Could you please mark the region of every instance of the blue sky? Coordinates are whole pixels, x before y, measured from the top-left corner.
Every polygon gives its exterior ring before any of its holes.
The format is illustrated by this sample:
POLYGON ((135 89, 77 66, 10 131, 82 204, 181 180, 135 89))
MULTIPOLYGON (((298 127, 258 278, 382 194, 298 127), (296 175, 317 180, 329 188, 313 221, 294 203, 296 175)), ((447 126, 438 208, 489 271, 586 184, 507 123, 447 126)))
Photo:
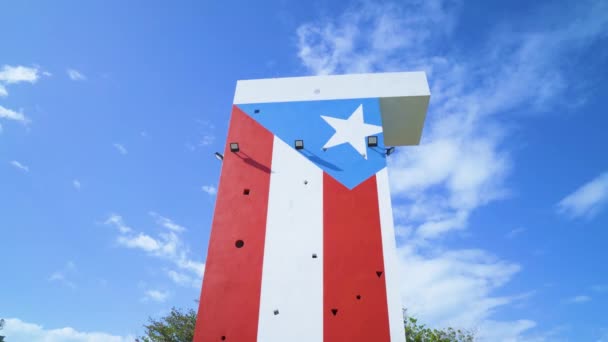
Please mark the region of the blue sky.
POLYGON ((475 330, 483 341, 608 341, 608 252, 605 247, 608 236, 608 147, 604 101, 608 92, 608 5, 602 0, 564 1, 459 2, 439 0, 411 2, 279 1, 256 2, 123 1, 23 1, 0 4, 0 214, 0 317, 5 318, 7 341, 122 341, 140 333, 147 317, 162 315, 172 306, 194 307, 199 293, 220 164, 212 155, 223 147, 236 79, 381 71, 426 70, 433 95, 421 146, 399 149, 389 160, 402 275, 402 291, 408 312, 435 326, 452 325, 475 330))

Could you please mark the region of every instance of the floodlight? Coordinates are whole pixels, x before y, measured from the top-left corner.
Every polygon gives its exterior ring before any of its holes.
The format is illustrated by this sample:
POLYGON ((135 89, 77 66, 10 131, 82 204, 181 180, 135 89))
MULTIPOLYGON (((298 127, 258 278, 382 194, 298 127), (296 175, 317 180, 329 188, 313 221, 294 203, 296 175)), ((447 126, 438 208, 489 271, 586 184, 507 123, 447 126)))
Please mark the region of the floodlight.
POLYGON ((395 149, 394 145, 393 147, 387 148, 386 151, 386 156, 390 156, 395 150, 395 149))
POLYGON ((367 139, 367 143, 368 147, 377 147, 378 145, 378 137, 376 136, 368 136, 367 139))
POLYGON ((239 144, 237 143, 230 143, 230 151, 233 152, 238 152, 240 151, 239 144))
POLYGON ((299 150, 304 149, 304 141, 302 140, 295 140, 295 141, 294 145, 296 150, 299 150))
POLYGON ((217 159, 221 161, 223 161, 224 156, 220 153, 219 152, 215 152, 214 154, 217 159))

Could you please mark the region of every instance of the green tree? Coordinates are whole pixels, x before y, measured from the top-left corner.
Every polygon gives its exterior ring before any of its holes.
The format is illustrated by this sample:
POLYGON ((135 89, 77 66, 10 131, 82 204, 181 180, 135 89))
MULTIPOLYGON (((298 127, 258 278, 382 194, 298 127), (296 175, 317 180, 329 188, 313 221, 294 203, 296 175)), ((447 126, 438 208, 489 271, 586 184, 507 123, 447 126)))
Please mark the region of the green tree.
POLYGON ((145 335, 135 340, 138 342, 192 342, 196 320, 196 312, 192 309, 185 311, 176 308, 172 308, 170 313, 166 316, 158 320, 149 318, 149 324, 144 325, 145 331, 145 335))
MULTIPOLYGON (((0 319, 0 330, 2 330, 4 326, 5 322, 5 320, 4 319, 0 319)), ((0 335, 0 342, 4 342, 5 340, 4 341, 5 336, 0 335)))
POLYGON ((419 326, 417 318, 409 317, 404 319, 406 338, 408 342, 474 342, 474 334, 468 331, 464 331, 459 329, 455 329, 450 327, 442 330, 428 328, 423 324, 419 326))

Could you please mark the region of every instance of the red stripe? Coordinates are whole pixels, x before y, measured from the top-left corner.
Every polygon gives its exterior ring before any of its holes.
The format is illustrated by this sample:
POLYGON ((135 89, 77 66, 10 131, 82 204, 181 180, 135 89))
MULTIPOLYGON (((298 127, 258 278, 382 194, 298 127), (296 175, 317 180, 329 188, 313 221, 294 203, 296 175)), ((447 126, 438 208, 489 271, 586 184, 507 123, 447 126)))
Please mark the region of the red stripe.
POLYGON ((194 338, 195 342, 235 341, 242 342, 256 341, 257 335, 263 258, 273 142, 273 135, 234 105, 228 136, 228 142, 239 142, 240 152, 231 153, 228 144, 225 151, 210 240, 194 338), (234 245, 238 239, 244 242, 243 248, 238 248, 234 245), (250 189, 249 195, 244 195, 244 189, 250 189))
POLYGON ((390 341, 385 278, 384 274, 381 230, 379 213, 376 177, 372 177, 350 191, 329 175, 324 173, 324 342, 331 342, 381 342, 390 341), (376 272, 382 272, 379 277, 376 272), (335 316, 332 310, 337 310, 335 316))

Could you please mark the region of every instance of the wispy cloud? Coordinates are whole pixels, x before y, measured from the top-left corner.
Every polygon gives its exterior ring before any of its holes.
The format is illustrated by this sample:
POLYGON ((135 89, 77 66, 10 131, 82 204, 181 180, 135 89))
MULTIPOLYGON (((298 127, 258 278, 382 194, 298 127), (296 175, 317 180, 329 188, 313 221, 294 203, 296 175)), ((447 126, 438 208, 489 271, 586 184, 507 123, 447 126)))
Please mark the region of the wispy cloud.
POLYGON ((1 105, 0 106, 0 119, 3 119, 16 121, 25 124, 29 123, 30 121, 22 112, 18 112, 7 108, 1 105))
POLYGON ((557 205, 558 212, 572 218, 593 218, 602 208, 608 199, 608 172, 605 172, 582 186, 561 200, 557 205))
POLYGON ((118 243, 126 247, 131 248, 140 249, 147 252, 161 253, 165 250, 169 248, 173 249, 173 245, 170 245, 170 242, 167 242, 166 248, 164 243, 160 242, 148 235, 143 233, 139 233, 131 236, 119 236, 117 239, 118 243))
POLYGON ((69 78, 74 81, 81 81, 86 80, 86 76, 77 70, 75 69, 67 69, 67 73, 69 78))
POLYGON ((76 271, 76 266, 71 260, 60 270, 56 271, 51 274, 48 280, 52 282, 57 282, 71 288, 76 288, 76 284, 68 278, 72 274, 76 271))
POLYGON ((215 137, 212 135, 208 134, 203 136, 199 143, 200 146, 207 146, 211 145, 215 141, 215 137))
POLYGON ((72 182, 73 187, 77 190, 80 190, 81 188, 81 182, 79 180, 75 179, 72 182))
POLYGON ((403 283, 404 305, 427 322, 463 327, 479 327, 487 335, 498 325, 506 335, 488 340, 520 340, 537 323, 527 320, 498 322, 491 319, 493 313, 499 308, 519 300, 520 296, 494 296, 493 291, 507 283, 522 268, 515 263, 502 260, 482 250, 451 250, 442 246, 442 236, 467 229, 473 212, 492 202, 509 196, 510 192, 505 182, 515 164, 505 142, 510 133, 504 123, 512 111, 524 109, 528 112, 546 112, 560 106, 563 93, 570 91, 568 77, 561 64, 570 52, 585 48, 608 32, 608 18, 605 2, 592 0, 576 8, 577 15, 548 30, 525 31, 522 27, 515 31, 488 28, 489 40, 472 54, 450 53, 444 42, 453 39, 451 29, 458 20, 459 2, 438 0, 419 2, 415 4, 359 2, 339 17, 319 20, 301 25, 297 30, 298 54, 303 66, 314 74, 333 74, 382 71, 425 70, 430 81, 432 97, 422 143, 415 148, 400 150, 388 161, 397 225, 409 236, 406 243, 399 246, 402 271, 410 281, 403 283))
POLYGON ((111 215, 106 219, 105 224, 118 228, 119 234, 116 239, 117 243, 121 246, 128 248, 140 250, 151 256, 171 262, 178 269, 171 273, 166 274, 179 285, 195 282, 201 283, 205 265, 201 262, 194 260, 190 257, 190 250, 179 234, 187 229, 177 224, 172 220, 152 212, 149 214, 156 219, 156 223, 167 229, 156 236, 152 236, 143 232, 137 232, 125 224, 121 216, 115 214, 111 215), (184 275, 184 271, 190 279, 189 283, 185 281, 179 275, 184 275))
POLYGON ((169 295, 169 292, 165 291, 155 290, 147 290, 145 293, 144 301, 148 301, 149 300, 157 302, 164 302, 168 299, 169 295))
POLYGON ((123 234, 132 233, 133 229, 125 224, 121 216, 116 214, 110 214, 104 223, 105 225, 109 225, 114 227, 117 228, 120 233, 123 234))
POLYGON ((567 299, 566 301, 567 303, 576 304, 580 304, 585 303, 591 301, 592 298, 590 296, 586 295, 578 295, 567 299))
POLYGON ((493 296, 492 292, 506 283, 520 270, 520 266, 514 263, 503 261, 482 250, 453 250, 442 252, 423 253, 414 246, 409 245, 399 248, 400 271, 407 276, 408 281, 402 282, 402 293, 404 304, 410 314, 435 324, 471 328, 476 327, 489 317, 490 312, 501 306, 511 303, 519 299, 519 296, 493 296))
POLYGON ((28 171, 29 173, 29 167, 19 162, 19 161, 14 160, 10 162, 11 165, 20 170, 27 173, 28 171))
POLYGON ((217 189, 215 186, 209 185, 205 185, 203 186, 202 186, 201 190, 211 196, 213 196, 217 194, 217 189))
POLYGON ((1 84, 0 85, 0 97, 4 97, 8 96, 8 92, 5 86, 1 84))
POLYGON ((507 238, 512 239, 513 239, 525 232, 527 230, 524 228, 520 227, 512 230, 508 233, 506 235, 507 238))
POLYGON ((154 212, 149 212, 149 213, 152 217, 156 219, 157 224, 158 224, 170 230, 175 232, 180 233, 186 230, 186 228, 174 222, 170 219, 162 216, 154 212))
POLYGON ((125 155, 129 152, 128 151, 123 145, 118 143, 114 143, 113 145, 118 152, 123 155, 125 155))
POLYGON ((49 329, 37 324, 29 323, 16 318, 6 318, 4 328, 2 331, 3 335, 9 336, 11 340, 18 341, 34 341, 57 342, 63 342, 67 341, 74 342, 130 342, 134 340, 135 336, 127 336, 123 337, 101 332, 84 332, 78 331, 70 327, 66 327, 54 329, 49 329))
POLYGON ((187 148, 191 151, 195 151, 198 147, 203 148, 207 147, 211 145, 215 142, 216 138, 214 133, 215 131, 215 126, 210 121, 201 119, 195 120, 196 124, 196 128, 201 132, 197 133, 201 135, 201 137, 198 141, 198 143, 189 142, 185 144, 187 148))
POLYGON ((166 270, 168 277, 175 283, 179 285, 199 289, 201 285, 201 281, 198 277, 194 277, 186 273, 180 272, 173 270, 166 270))

